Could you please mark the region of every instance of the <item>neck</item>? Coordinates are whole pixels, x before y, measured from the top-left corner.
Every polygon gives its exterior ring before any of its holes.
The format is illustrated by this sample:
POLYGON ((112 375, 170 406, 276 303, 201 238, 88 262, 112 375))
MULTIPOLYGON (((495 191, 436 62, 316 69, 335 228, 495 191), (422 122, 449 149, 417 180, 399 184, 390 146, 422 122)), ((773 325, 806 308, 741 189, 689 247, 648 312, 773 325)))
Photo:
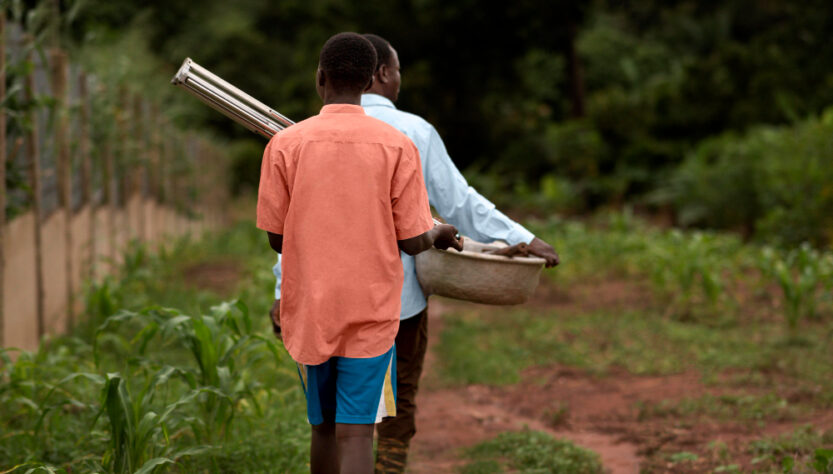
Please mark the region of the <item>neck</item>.
POLYGON ((380 87, 380 82, 378 81, 374 81, 374 85, 368 90, 364 93, 370 93, 382 96, 394 102, 394 98, 389 95, 384 89, 383 87, 380 87))
POLYGON ((356 94, 354 93, 347 93, 331 91, 325 91, 323 99, 324 105, 338 104, 361 105, 361 93, 356 94))

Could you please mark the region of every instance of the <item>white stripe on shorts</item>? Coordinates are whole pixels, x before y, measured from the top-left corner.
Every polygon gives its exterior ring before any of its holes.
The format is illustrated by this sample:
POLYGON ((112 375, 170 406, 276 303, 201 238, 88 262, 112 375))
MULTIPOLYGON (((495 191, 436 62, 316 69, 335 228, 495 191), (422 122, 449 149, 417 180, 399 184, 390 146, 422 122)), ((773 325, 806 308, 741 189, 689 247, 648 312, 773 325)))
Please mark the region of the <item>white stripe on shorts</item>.
POLYGON ((379 403, 377 411, 375 423, 380 423, 384 417, 392 417, 396 416, 396 412, 395 399, 393 391, 393 387, 391 377, 393 358, 393 354, 392 352, 379 399, 379 403))

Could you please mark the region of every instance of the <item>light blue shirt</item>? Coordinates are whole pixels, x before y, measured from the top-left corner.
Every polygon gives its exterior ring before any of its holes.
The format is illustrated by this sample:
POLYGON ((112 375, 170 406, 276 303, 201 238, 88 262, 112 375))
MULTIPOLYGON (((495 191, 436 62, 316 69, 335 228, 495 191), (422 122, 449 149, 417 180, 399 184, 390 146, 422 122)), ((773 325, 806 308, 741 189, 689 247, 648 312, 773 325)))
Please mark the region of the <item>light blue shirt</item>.
MULTIPOLYGON (((456 227, 461 234, 482 242, 502 240, 510 245, 532 242, 534 235, 496 209, 494 205, 470 186, 451 160, 440 136, 432 125, 419 116, 398 110, 388 98, 374 94, 364 94, 360 102, 367 114, 383 121, 398 129, 411 139, 419 150, 424 179, 430 203, 441 217, 456 227)), ((413 257, 400 251, 404 272, 404 280, 401 298, 401 320, 415 316, 428 305, 417 279, 413 257)), ((273 269, 276 279, 275 298, 280 299, 281 270, 280 254, 273 269)))

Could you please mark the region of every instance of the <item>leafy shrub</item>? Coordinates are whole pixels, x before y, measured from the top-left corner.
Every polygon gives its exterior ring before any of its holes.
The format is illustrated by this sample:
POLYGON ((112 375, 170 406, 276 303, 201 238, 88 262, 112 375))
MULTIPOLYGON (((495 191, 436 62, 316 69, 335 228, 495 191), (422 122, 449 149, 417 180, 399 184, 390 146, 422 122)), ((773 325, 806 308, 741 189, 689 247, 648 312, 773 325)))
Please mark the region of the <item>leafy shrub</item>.
POLYGON ((818 245, 827 245, 833 237, 833 168, 830 164, 830 151, 833 147, 833 107, 818 118, 812 118, 790 127, 758 127, 743 136, 725 135, 703 142, 675 173, 671 181, 657 196, 659 200, 671 203, 676 207, 680 224, 726 228, 740 228, 750 235, 754 234, 763 240, 787 246, 797 245, 805 241, 818 245))

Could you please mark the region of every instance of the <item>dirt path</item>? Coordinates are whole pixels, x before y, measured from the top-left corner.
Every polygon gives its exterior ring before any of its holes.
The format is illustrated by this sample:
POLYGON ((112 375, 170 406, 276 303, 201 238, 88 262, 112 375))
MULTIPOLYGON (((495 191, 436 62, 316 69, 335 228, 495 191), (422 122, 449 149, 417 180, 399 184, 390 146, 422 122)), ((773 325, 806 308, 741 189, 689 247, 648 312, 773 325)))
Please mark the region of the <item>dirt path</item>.
MULTIPOLYGON (((527 428, 548 433, 556 437, 568 439, 599 454, 607 472, 614 474, 638 473, 640 460, 636 445, 629 442, 620 435, 607 433, 583 427, 556 429, 546 423, 540 413, 530 409, 530 404, 542 406, 561 406, 564 400, 552 397, 551 390, 542 390, 534 381, 507 388, 497 388, 478 385, 449 389, 436 389, 429 383, 425 384, 418 396, 417 433, 412 443, 412 455, 409 463, 410 473, 431 473, 450 472, 466 462, 460 456, 460 449, 491 438, 502 432, 527 428)), ((430 343, 426 363, 424 378, 432 379, 436 366, 435 345, 442 327, 442 316, 447 307, 441 301, 432 301, 429 318, 430 343)), ((605 406, 609 400, 599 405, 597 398, 587 402, 587 408, 605 406)), ((575 410, 571 404, 571 414, 575 410)))
POLYGON ((223 297, 231 295, 242 277, 243 271, 242 265, 235 260, 223 259, 200 262, 186 267, 182 270, 182 277, 187 285, 206 290, 211 291, 223 297))

